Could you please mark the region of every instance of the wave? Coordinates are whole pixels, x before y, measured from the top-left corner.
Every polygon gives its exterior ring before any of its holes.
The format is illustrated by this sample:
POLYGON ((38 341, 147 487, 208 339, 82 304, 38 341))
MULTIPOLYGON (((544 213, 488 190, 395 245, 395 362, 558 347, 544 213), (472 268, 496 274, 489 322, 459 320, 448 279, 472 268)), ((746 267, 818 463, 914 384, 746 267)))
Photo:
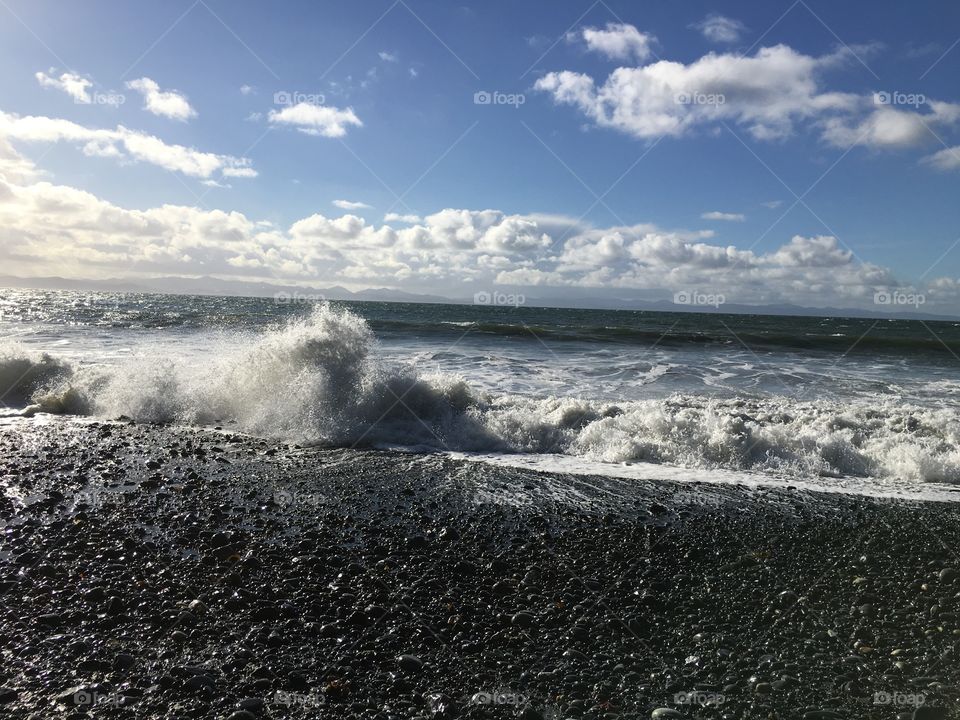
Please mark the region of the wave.
POLYGON ((321 304, 309 316, 253 336, 240 345, 210 346, 207 359, 137 358, 115 365, 78 365, 10 346, 0 353, 0 391, 24 403, 23 413, 47 412, 130 418, 145 423, 226 424, 246 432, 304 443, 337 446, 413 446, 448 451, 563 454, 603 463, 649 462, 704 469, 755 470, 801 476, 855 476, 960 483, 960 422, 954 412, 901 404, 861 405, 820 400, 804 402, 782 397, 759 399, 722 399, 677 394, 669 398, 616 404, 575 397, 534 397, 481 392, 460 375, 418 373, 414 367, 386 363, 368 322, 350 312, 321 304))
POLYGON ((631 326, 609 325, 600 326, 498 322, 490 321, 434 322, 415 322, 393 319, 371 321, 376 331, 425 334, 448 335, 452 328, 469 328, 472 334, 587 343, 655 345, 666 347, 746 346, 753 349, 780 349, 811 352, 839 352, 845 354, 878 354, 901 356, 949 355, 954 357, 960 353, 960 341, 926 330, 901 335, 881 334, 883 327, 872 333, 872 325, 854 332, 768 332, 744 330, 732 319, 733 330, 711 316, 696 330, 679 329, 676 324, 641 328, 631 326))

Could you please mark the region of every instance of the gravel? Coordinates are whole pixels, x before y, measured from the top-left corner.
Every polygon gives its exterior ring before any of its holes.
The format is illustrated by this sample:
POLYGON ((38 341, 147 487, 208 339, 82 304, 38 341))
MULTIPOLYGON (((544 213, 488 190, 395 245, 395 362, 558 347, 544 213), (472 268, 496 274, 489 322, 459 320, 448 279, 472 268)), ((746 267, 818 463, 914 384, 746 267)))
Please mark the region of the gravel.
POLYGON ((7 717, 264 718, 760 718, 771 719, 950 718, 960 697, 958 513, 954 504, 815 493, 798 489, 645 482, 553 475, 398 452, 299 448, 216 430, 38 419, 6 424, 0 432, 0 525, 0 713, 7 717))

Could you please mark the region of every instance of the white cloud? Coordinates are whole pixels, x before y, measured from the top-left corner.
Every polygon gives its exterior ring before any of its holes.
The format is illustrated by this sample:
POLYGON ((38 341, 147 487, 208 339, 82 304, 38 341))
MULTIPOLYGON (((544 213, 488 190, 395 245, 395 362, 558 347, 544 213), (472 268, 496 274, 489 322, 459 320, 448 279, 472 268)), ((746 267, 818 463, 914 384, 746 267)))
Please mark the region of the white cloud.
MULTIPOLYGON (((728 53, 710 53, 688 64, 663 60, 636 67, 619 67, 601 82, 586 74, 567 70, 548 73, 538 80, 534 89, 549 93, 556 104, 574 106, 598 126, 612 128, 640 139, 685 136, 700 128, 721 132, 724 124, 736 123, 758 140, 780 140, 791 136, 800 125, 817 131, 825 143, 845 149, 857 144, 876 149, 910 148, 934 141, 941 128, 960 124, 960 103, 932 100, 919 95, 884 92, 865 94, 833 91, 825 87, 825 72, 852 64, 852 57, 877 50, 876 46, 844 48, 822 56, 809 56, 782 44, 759 49, 752 57, 728 53)), ((933 166, 950 166, 950 152, 927 160, 933 166)))
POLYGON ((365 209, 371 208, 372 206, 366 203, 346 200, 334 200, 331 204, 338 208, 346 210, 365 209))
POLYGON ((779 208, 783 204, 783 200, 771 200, 773 201, 768 201, 760 203, 762 206, 772 210, 779 208))
POLYGON ((610 22, 603 29, 594 27, 586 27, 577 32, 572 32, 567 35, 568 42, 583 41, 589 50, 599 53, 612 60, 635 61, 640 62, 647 59, 652 53, 651 45, 655 40, 654 36, 641 32, 634 25, 610 22))
POLYGON ((245 84, 239 88, 240 93, 245 96, 250 95, 255 93, 255 87, 245 84))
POLYGON ((736 213, 731 213, 716 211, 712 211, 708 212, 701 213, 701 218, 706 220, 725 221, 743 222, 746 219, 744 214, 736 213))
POLYGON ((704 37, 713 42, 722 43, 736 43, 746 30, 746 26, 740 21, 717 14, 712 14, 692 26, 700 31, 704 37))
POLYGON ((943 171, 960 170, 960 146, 953 146, 941 150, 922 159, 923 162, 943 171))
POLYGON ((57 89, 66 93, 78 104, 90 104, 92 100, 89 90, 93 84, 90 80, 74 73, 64 72, 57 79, 43 72, 36 72, 35 77, 42 87, 57 89))
POLYGON ((35 180, 40 174, 31 161, 21 156, 13 147, 6 138, 0 135, 0 179, 5 179, 10 183, 26 184, 35 180))
POLYGON ((245 178, 254 178, 258 176, 258 172, 253 168, 248 165, 238 164, 223 167, 222 174, 224 177, 245 178))
POLYGON ((205 152, 179 145, 167 143, 156 137, 118 125, 115 129, 98 129, 88 128, 68 120, 41 116, 21 116, 0 111, 0 138, 24 142, 70 142, 81 146, 87 156, 126 158, 149 163, 185 175, 206 179, 219 172, 225 176, 238 177, 255 177, 256 173, 248 159, 205 152))
POLYGON ((844 148, 859 145, 880 149, 892 149, 913 147, 936 141, 938 132, 935 128, 939 126, 950 126, 960 121, 960 104, 931 100, 920 104, 914 109, 896 107, 878 102, 879 94, 861 98, 863 114, 857 117, 851 116, 828 118, 823 122, 823 139, 830 144, 844 148))
POLYGON ((420 216, 413 214, 400 214, 391 212, 384 215, 384 222, 394 222, 410 224, 422 222, 420 216))
POLYGON ((126 83, 126 87, 141 93, 144 98, 144 108, 152 114, 182 121, 196 117, 197 113, 191 106, 186 97, 176 91, 171 90, 165 91, 160 90, 159 85, 152 79, 144 77, 126 83))
POLYGON ((271 123, 279 125, 289 125, 306 134, 334 138, 341 137, 346 134, 348 126, 362 127, 363 124, 351 108, 341 109, 330 106, 323 106, 302 102, 295 105, 286 107, 281 110, 271 110, 268 117, 271 123))
POLYGON ((379 51, 378 55, 382 61, 387 62, 394 63, 398 61, 398 57, 395 53, 391 53, 386 51, 379 51))
MULTIPOLYGON (((403 227, 372 224, 351 213, 336 218, 317 214, 301 219, 285 229, 232 212, 171 205, 141 210, 125 209, 75 188, 34 181, 32 165, 0 144, 0 261, 7 272, 30 276, 54 274, 70 277, 99 277, 167 274, 316 283, 335 277, 352 287, 402 287, 408 291, 439 292, 458 298, 467 288, 500 285, 653 292, 667 298, 680 289, 724 293, 728 302, 871 306, 875 290, 901 286, 888 269, 859 261, 834 238, 794 236, 780 247, 764 253, 705 242, 706 234, 667 230, 648 224, 596 228, 562 215, 511 215, 495 210, 444 209, 403 227)), ((940 281, 945 296, 951 282, 940 281)))
POLYGON ((835 54, 819 57, 807 56, 784 45, 761 49, 752 57, 729 54, 709 54, 687 65, 671 61, 660 61, 639 67, 619 67, 599 87, 589 75, 570 71, 548 73, 535 84, 536 89, 550 93, 556 103, 576 106, 599 126, 613 128, 640 138, 683 135, 697 127, 731 120, 742 125, 757 139, 776 139, 791 135, 795 121, 816 117, 827 112, 853 109, 861 101, 854 95, 821 91, 819 79, 820 71, 837 64, 844 54, 835 54))

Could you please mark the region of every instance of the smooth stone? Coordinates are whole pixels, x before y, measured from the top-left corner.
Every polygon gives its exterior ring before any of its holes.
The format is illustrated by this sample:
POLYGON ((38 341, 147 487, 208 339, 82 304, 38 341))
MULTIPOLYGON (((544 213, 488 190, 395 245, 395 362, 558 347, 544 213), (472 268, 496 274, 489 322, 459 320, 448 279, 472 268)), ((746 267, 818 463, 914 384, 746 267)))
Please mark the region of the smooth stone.
POLYGON ((256 720, 256 715, 251 712, 247 710, 238 710, 234 712, 227 716, 227 720, 256 720))
POLYGON ((915 709, 912 716, 912 720, 946 720, 949 716, 946 708, 930 706, 922 706, 915 709))
POLYGON ((404 654, 397 657, 397 662, 401 670, 408 673, 418 672, 422 669, 424 664, 422 660, 416 656, 408 654, 404 654))
POLYGON ((516 626, 522 628, 528 628, 532 626, 534 622, 534 618, 529 612, 517 612, 511 619, 511 623, 516 626))

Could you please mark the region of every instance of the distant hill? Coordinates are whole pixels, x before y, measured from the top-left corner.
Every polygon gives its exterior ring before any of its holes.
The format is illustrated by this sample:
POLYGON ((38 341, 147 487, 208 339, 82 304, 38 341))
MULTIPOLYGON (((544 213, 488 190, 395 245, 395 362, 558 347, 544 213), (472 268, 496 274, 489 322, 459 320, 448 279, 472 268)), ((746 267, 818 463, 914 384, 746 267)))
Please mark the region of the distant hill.
MULTIPOLYGON (((389 288, 375 288, 355 292, 339 286, 322 288, 227 280, 204 276, 195 278, 165 277, 133 280, 129 279, 83 280, 54 277, 23 278, 12 276, 0 276, 0 287, 71 290, 82 292, 122 292, 255 297, 273 297, 284 294, 290 297, 311 297, 330 300, 448 304, 472 304, 472 297, 454 298, 437 295, 412 293, 389 288)), ((854 308, 810 307, 788 304, 752 305, 726 303, 718 307, 681 305, 665 300, 593 295, 583 292, 570 291, 560 295, 524 295, 525 305, 539 307, 578 308, 672 312, 820 317, 836 317, 946 321, 960 320, 957 316, 914 311, 888 312, 854 308)), ((503 292, 520 292, 515 289, 503 292)))

